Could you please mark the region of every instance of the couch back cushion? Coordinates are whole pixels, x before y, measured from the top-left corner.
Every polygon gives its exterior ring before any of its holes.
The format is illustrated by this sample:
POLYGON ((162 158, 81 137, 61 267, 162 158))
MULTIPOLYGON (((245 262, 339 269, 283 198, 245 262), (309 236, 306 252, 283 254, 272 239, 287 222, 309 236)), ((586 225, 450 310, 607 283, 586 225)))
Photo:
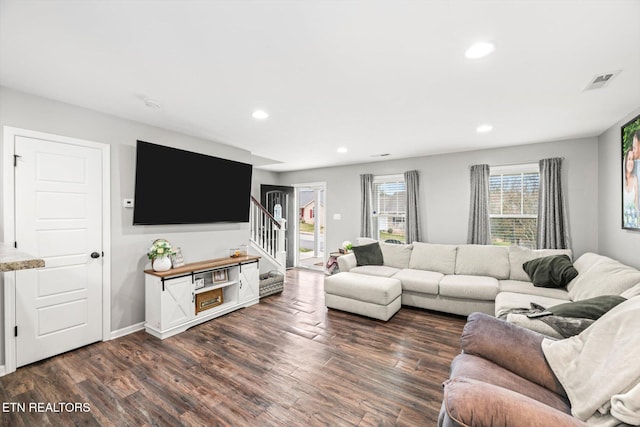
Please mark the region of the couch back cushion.
POLYGON ((489 276, 498 279, 508 279, 510 271, 509 256, 508 247, 487 245, 458 245, 455 269, 455 274, 489 276))
POLYGON ((534 250, 514 245, 509 247, 509 254, 510 274, 509 279, 513 280, 528 281, 532 281, 523 268, 524 263, 538 258, 555 255, 568 255, 571 260, 572 258, 572 251, 569 249, 550 249, 534 250))
POLYGON ((400 244, 396 244, 380 242, 379 244, 383 255, 383 262, 385 266, 387 266, 401 269, 408 268, 412 252, 413 245, 400 244))
POLYGON ((620 295, 640 283, 640 271, 632 267, 625 265, 620 262, 604 256, 591 253, 586 253, 576 260, 574 266, 580 274, 568 285, 569 295, 572 301, 578 301, 603 295, 620 295))
POLYGON ((420 270, 425 270, 437 272, 444 274, 454 274, 455 270, 457 246, 455 245, 434 244, 418 242, 414 242, 408 268, 420 270))

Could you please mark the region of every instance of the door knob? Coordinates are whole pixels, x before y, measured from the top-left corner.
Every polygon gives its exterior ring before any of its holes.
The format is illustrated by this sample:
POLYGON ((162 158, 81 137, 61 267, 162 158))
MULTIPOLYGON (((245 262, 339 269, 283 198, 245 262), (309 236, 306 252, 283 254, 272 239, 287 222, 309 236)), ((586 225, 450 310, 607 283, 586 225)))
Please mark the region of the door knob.
POLYGON ((96 259, 100 257, 100 254, 97 252, 92 252, 90 256, 92 256, 90 257, 96 259))

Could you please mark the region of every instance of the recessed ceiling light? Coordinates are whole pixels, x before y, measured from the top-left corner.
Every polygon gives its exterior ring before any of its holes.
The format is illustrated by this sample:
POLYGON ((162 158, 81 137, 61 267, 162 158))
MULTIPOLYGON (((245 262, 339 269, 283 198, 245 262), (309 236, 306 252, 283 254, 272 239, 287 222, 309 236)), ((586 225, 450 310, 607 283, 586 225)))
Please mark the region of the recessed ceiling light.
POLYGON ((345 147, 339 147, 337 150, 338 153, 347 153, 348 149, 345 147))
POLYGON ((252 117, 256 119, 262 120, 268 118, 269 116, 269 114, 262 110, 257 110, 252 113, 252 117))
POLYGON ((484 124, 477 127, 476 130, 479 133, 483 133, 490 132, 493 128, 493 126, 489 124, 484 124))
POLYGON ((465 52, 465 57, 469 59, 478 59, 486 56, 492 53, 495 49, 495 44, 488 42, 480 42, 475 44, 468 48, 465 52))

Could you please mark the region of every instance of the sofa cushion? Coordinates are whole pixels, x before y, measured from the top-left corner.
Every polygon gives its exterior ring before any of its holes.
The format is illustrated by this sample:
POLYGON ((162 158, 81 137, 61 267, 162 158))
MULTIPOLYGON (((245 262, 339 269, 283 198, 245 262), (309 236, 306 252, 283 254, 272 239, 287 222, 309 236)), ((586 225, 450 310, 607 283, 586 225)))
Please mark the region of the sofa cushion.
POLYGON ((566 298, 560 298, 536 295, 530 295, 518 293, 506 292, 501 292, 496 296, 495 303, 495 317, 501 317, 513 309, 529 309, 532 302, 546 308, 566 302, 570 302, 568 293, 565 293, 566 298))
POLYGON ((457 246, 453 245, 433 244, 428 243, 414 242, 409 264, 409 268, 413 269, 433 271, 445 274, 454 274, 455 271, 457 246))
POLYGON ((499 290, 499 284, 498 280, 492 277, 467 275, 457 275, 447 275, 442 278, 439 285, 439 294, 443 296, 468 299, 483 300, 494 300, 499 290))
POLYGON ((401 295, 401 285, 399 280, 391 278, 379 277, 370 277, 349 272, 343 272, 335 275, 326 277, 324 281, 324 287, 325 293, 355 300, 367 302, 382 305, 386 305, 392 302, 401 295))
POLYGON ((430 271, 409 269, 403 269, 392 277, 401 280, 403 290, 436 295, 438 294, 440 280, 445 276, 442 273, 430 271))
POLYGON ((499 281, 500 287, 500 292, 510 292, 531 295, 535 295, 563 299, 568 299, 568 292, 563 288, 547 288, 534 286, 532 282, 528 281, 506 280, 499 281))
POLYGON ((396 268, 408 268, 413 246, 411 245, 399 244, 395 244, 380 242, 379 244, 383 257, 383 263, 384 265, 396 268))
POLYGON ((620 295, 625 291, 640 283, 640 271, 610 258, 604 256, 592 254, 585 254, 576 261, 576 265, 585 255, 592 263, 591 267, 587 268, 583 271, 578 270, 580 274, 568 285, 569 295, 573 301, 581 300, 603 295, 620 295))
POLYGON ((622 293, 621 296, 627 299, 640 295, 640 283, 637 284, 622 293))
POLYGON ((514 245, 509 247, 509 252, 510 274, 509 279, 525 281, 530 281, 529 275, 524 271, 523 266, 524 263, 531 260, 542 257, 554 255, 560 255, 565 254, 572 258, 572 251, 569 249, 550 249, 534 250, 524 247, 514 245))
POLYGON ((352 268, 349 272, 365 275, 375 276, 380 277, 392 277, 401 270, 391 267, 379 265, 369 265, 367 266, 363 266, 352 268))
POLYGON ((352 250, 356 258, 357 266, 378 265, 383 265, 383 255, 379 243, 375 242, 375 243, 357 246, 353 246, 352 250))
MULTIPOLYGON (((550 390, 523 377, 491 361, 476 355, 463 353, 456 356, 451 363, 451 367, 450 378, 468 378, 488 383, 507 389, 514 391, 562 411, 566 413, 570 413, 570 408, 567 401, 557 394, 550 390)), ((509 347, 502 350, 508 351, 509 347)), ((487 339, 492 338, 487 335, 487 339)))
POLYGON ((531 278, 534 286, 550 288, 560 288, 565 286, 579 274, 573 266, 568 255, 552 255, 531 260, 524 263, 523 268, 531 278))
POLYGON ((506 247, 487 245, 473 245, 459 245, 457 251, 455 270, 455 274, 483 276, 489 276, 498 279, 508 279, 510 270, 508 253, 508 248, 506 247))

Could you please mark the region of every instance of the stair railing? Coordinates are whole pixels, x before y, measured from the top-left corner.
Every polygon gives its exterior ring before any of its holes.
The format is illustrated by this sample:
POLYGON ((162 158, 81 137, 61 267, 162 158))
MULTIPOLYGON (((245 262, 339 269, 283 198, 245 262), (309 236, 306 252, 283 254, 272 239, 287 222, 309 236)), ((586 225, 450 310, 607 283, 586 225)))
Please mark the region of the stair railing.
POLYGON ((284 219, 280 222, 273 217, 264 206, 261 205, 259 201, 252 196, 251 199, 250 222, 251 226, 251 233, 250 237, 252 242, 259 247, 277 262, 284 267, 286 263, 285 234, 285 223, 284 219))

